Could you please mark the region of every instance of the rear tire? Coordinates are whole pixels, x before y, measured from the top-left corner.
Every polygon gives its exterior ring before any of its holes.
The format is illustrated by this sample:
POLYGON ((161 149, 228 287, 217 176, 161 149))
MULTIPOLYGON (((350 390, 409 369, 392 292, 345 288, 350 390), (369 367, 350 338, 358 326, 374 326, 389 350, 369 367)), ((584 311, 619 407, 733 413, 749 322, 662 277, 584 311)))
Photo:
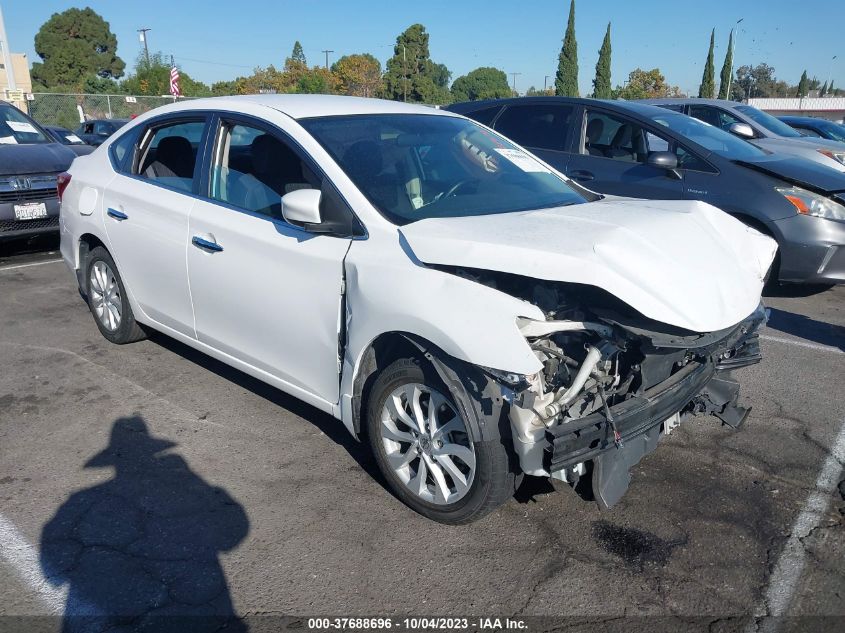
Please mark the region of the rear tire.
POLYGON ((463 419, 448 390, 435 373, 414 359, 407 358, 394 361, 378 376, 369 395, 367 409, 367 436, 375 459, 392 492, 404 503, 425 517, 444 524, 465 524, 479 519, 507 501, 515 492, 515 475, 512 471, 506 449, 501 440, 480 441, 463 419))
POLYGON ((85 267, 85 287, 89 308, 102 335, 111 342, 117 344, 127 344, 147 337, 140 325, 136 322, 129 303, 125 287, 113 259, 108 251, 102 247, 97 247, 89 252, 85 267))

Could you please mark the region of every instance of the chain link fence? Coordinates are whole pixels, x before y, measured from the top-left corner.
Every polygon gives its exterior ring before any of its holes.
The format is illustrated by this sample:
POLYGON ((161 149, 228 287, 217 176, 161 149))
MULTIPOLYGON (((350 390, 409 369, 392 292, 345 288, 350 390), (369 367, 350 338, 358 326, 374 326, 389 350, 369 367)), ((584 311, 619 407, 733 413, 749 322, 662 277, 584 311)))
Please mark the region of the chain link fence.
POLYGON ((29 115, 43 125, 56 125, 75 130, 83 120, 107 118, 132 118, 159 106, 171 103, 176 99, 169 96, 157 96, 89 94, 34 93, 29 95, 26 102, 29 115))

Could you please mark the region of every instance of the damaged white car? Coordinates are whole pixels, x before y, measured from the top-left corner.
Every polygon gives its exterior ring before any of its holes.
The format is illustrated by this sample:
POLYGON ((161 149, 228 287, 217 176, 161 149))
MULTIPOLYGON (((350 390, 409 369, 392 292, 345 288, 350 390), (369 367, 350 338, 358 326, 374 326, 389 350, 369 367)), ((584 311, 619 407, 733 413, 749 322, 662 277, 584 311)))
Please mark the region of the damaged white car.
POLYGON ((689 415, 712 414, 736 428, 746 417, 731 370, 760 361, 757 330, 765 319, 759 295, 775 253, 775 242, 702 202, 656 202, 604 197, 585 190, 489 129, 452 113, 398 103, 342 97, 265 95, 199 100, 159 108, 131 122, 90 156, 78 158, 60 179, 62 255, 76 277, 102 335, 116 344, 138 340, 152 327, 334 415, 357 437, 368 442, 389 486, 401 500, 425 516, 448 524, 474 521, 509 498, 523 473, 589 485, 602 507, 612 506, 628 488, 630 467, 655 448, 659 438, 689 415))

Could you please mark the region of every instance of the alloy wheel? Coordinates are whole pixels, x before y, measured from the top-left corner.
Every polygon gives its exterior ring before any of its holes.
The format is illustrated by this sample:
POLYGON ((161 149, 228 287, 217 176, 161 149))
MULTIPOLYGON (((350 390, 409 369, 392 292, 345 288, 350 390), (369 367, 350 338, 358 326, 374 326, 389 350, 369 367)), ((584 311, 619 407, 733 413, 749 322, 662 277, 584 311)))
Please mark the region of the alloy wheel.
POLYGON ((121 319, 122 302, 119 285, 114 273, 106 262, 100 260, 95 262, 91 268, 90 279, 91 300, 94 311, 101 324, 109 331, 115 331, 120 327, 121 319))

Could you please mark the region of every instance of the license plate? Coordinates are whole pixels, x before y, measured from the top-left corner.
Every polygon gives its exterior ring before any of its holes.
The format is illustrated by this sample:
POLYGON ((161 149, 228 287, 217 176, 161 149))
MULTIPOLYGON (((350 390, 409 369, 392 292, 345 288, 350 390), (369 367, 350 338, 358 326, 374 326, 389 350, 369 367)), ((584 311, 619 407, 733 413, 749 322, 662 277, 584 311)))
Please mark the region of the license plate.
POLYGON ((17 220, 32 220, 47 217, 47 211, 46 204, 42 202, 38 203, 32 203, 18 204, 14 205, 15 216, 17 220))

